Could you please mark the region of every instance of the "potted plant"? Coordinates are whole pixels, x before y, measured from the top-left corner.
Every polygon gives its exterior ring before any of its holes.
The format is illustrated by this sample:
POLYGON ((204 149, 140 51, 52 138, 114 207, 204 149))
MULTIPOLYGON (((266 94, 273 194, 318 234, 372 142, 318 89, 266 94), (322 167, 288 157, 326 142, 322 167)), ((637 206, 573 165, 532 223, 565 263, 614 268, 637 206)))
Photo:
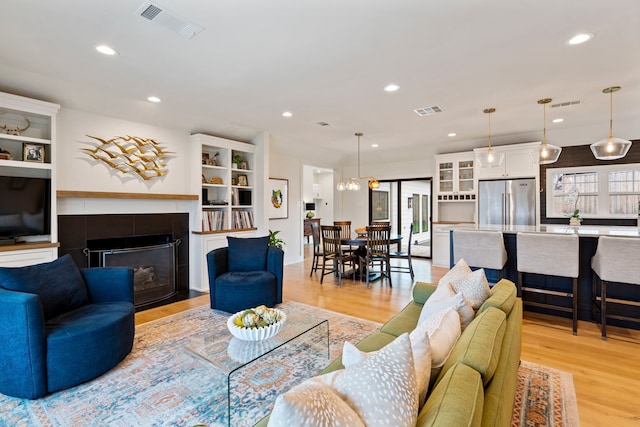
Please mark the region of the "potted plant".
POLYGON ((244 161, 243 157, 239 154, 237 153, 233 153, 232 156, 232 168, 237 169, 242 162, 244 161))
POLYGON ((281 231, 275 231, 269 230, 269 246, 272 246, 280 249, 284 249, 285 244, 283 240, 277 237, 277 234, 281 231))
POLYGON ((579 209, 575 209, 573 213, 569 216, 570 220, 569 225, 572 226, 580 226, 583 218, 581 217, 579 213, 579 209))

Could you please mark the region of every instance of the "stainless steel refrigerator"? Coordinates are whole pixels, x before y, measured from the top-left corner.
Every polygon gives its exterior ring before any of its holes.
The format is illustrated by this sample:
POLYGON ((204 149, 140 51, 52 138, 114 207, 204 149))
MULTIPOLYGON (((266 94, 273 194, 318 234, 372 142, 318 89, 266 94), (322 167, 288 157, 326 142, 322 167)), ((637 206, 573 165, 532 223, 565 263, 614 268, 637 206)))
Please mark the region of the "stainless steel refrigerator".
POLYGON ((536 225, 536 199, 537 195, 535 179, 531 178, 519 179, 479 181, 478 216, 479 225, 536 225))

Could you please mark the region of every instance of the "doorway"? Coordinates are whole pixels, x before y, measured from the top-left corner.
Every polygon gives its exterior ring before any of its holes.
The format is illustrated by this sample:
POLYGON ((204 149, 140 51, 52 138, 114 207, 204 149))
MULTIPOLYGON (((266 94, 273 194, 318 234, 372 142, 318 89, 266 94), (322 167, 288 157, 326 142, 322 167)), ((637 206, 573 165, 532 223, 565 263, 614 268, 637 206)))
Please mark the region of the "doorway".
MULTIPOLYGON (((334 189, 333 185, 334 179, 332 169, 324 168, 311 165, 302 165, 302 196, 303 202, 302 204, 303 212, 302 216, 303 220, 302 228, 303 232, 303 249, 313 244, 310 225, 308 223, 311 218, 323 225, 328 225, 333 224, 334 218, 334 189)), ((304 257, 313 255, 310 251, 303 250, 304 257)))
POLYGON ((432 182, 432 178, 417 178, 413 179, 393 180, 382 180, 378 189, 369 191, 369 224, 373 221, 389 221, 392 234, 399 234, 403 235, 402 250, 407 250, 410 227, 413 223, 413 231, 411 251, 413 257, 431 258, 431 242, 432 182))

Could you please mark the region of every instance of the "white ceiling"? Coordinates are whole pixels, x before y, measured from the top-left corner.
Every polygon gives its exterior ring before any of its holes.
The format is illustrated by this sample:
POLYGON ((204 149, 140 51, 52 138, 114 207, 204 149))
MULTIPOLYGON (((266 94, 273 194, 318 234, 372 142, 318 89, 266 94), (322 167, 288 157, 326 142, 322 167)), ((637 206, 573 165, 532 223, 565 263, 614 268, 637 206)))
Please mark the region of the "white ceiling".
POLYGON ((414 158, 417 153, 452 152, 486 145, 488 126, 484 108, 495 107, 491 129, 495 145, 542 139, 542 107, 535 101, 548 97, 557 102, 583 100, 583 105, 547 110, 548 141, 560 146, 588 144, 608 135, 609 96, 601 93, 603 88, 619 84, 623 89, 614 95, 614 136, 630 139, 640 138, 640 0, 481 0, 217 0, 159 0, 156 4, 206 28, 190 40, 135 14, 143 0, 78 1, 2 0, 0 32, 0 90, 52 101, 71 108, 195 132, 203 131, 247 141, 264 129, 272 133, 275 143, 307 158, 353 156, 356 144, 354 132, 363 131, 362 150, 367 159, 401 160, 414 158), (568 47, 564 42, 576 33, 587 31, 596 35, 592 42, 568 47), (419 118, 412 110, 435 105, 442 107, 445 113, 419 118), (119 54, 111 58, 97 53, 93 48, 102 42, 111 45, 119 54), (388 94, 381 89, 388 83, 400 84, 400 91, 388 94), (162 98, 160 105, 145 101, 150 94, 162 98), (564 117, 563 124, 551 124, 554 117, 564 117), (292 111, 292 118, 282 118, 282 111, 292 111))

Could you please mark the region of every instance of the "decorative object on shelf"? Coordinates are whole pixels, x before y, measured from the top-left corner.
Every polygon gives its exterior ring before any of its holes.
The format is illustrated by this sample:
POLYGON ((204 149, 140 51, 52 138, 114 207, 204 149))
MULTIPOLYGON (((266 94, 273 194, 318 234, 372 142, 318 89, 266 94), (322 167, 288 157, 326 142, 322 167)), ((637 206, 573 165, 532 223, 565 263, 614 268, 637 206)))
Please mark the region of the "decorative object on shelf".
POLYGON ((357 168, 358 176, 350 178, 348 182, 345 184, 342 179, 336 186, 337 190, 340 191, 348 190, 351 191, 356 191, 360 190, 361 186, 358 180, 368 180, 368 185, 370 189, 377 189, 380 185, 378 181, 372 176, 361 176, 360 171, 360 138, 364 133, 358 132, 354 134, 357 138, 357 168))
POLYGON ((269 239, 268 246, 272 246, 277 248, 280 249, 284 249, 285 244, 283 240, 277 237, 280 231, 279 230, 275 231, 269 230, 269 239))
POLYGON ((247 175, 238 175, 237 180, 237 185, 240 186, 248 186, 248 180, 247 175))
POLYGON ((213 177, 208 181, 212 184, 224 185, 222 184, 224 184, 223 179, 224 178, 218 177, 213 177))
POLYGON ((234 169, 238 169, 243 161, 244 161, 243 157, 239 154, 237 153, 233 153, 232 156, 232 168, 234 169))
POLYGON ((19 136, 23 132, 29 128, 31 123, 28 118, 20 115, 7 113, 0 113, 2 116, 2 120, 7 122, 18 123, 23 122, 26 124, 22 127, 18 126, 12 127, 7 123, 0 125, 0 130, 3 130, 6 134, 11 135, 19 136))
POLYGON ((12 158, 11 153, 7 150, 0 148, 0 160, 12 160, 12 158))
POLYGON ((94 136, 86 135, 100 142, 92 148, 81 148, 82 152, 115 170, 123 174, 130 174, 141 178, 146 181, 163 176, 168 173, 167 160, 171 158, 174 153, 168 151, 158 142, 152 139, 133 136, 119 136, 106 140, 94 136))
POLYGON ((543 105, 543 139, 539 149, 533 150, 529 153, 534 163, 545 164, 551 164, 556 162, 561 154, 562 148, 551 144, 547 144, 546 133, 546 105, 553 100, 549 98, 537 100, 537 103, 543 105))
POLYGON ((30 162, 38 162, 43 163, 45 160, 45 148, 43 144, 31 143, 23 143, 23 160, 30 162))
POLYGON ((207 165, 210 163, 208 163, 210 159, 209 153, 202 152, 202 165, 207 165))
POLYGON ((484 113, 488 115, 489 130, 488 135, 488 150, 484 153, 482 153, 477 156, 480 167, 485 168, 491 168, 496 167, 502 164, 504 159, 504 153, 494 153, 492 148, 491 141, 491 114, 497 110, 494 108, 488 108, 483 110, 484 113))
POLYGON ((622 88, 618 86, 613 86, 608 88, 603 89, 602 93, 610 94, 610 116, 609 137, 605 139, 596 142, 590 145, 591 150, 596 159, 601 160, 614 160, 622 158, 626 155, 630 148, 632 143, 631 141, 613 137, 612 130, 612 106, 613 104, 612 99, 613 93, 618 91, 622 88))
POLYGON ((279 333, 287 318, 286 313, 280 309, 272 308, 268 308, 263 305, 255 308, 236 313, 229 318, 227 322, 227 326, 231 334, 236 338, 247 341, 259 341, 268 339, 273 337, 279 333))
POLYGON ((246 170, 248 170, 248 162, 246 161, 242 161, 239 165, 239 169, 246 170))
POLYGON ((270 202, 268 211, 269 215, 269 219, 281 219, 288 218, 288 179, 269 178, 269 183, 268 194, 270 194, 270 202))
POLYGON ((231 185, 237 185, 237 179, 236 177, 232 177, 231 180, 231 185))
POLYGON ((206 183, 208 182, 207 179, 203 173, 202 175, 202 183, 206 183))
POLYGON ((316 213, 312 212, 316 209, 316 207, 315 203, 305 203, 305 210, 309 211, 306 214, 306 218, 310 219, 314 217, 316 213))
POLYGON ((575 211, 569 216, 570 220, 569 225, 572 226, 580 226, 581 224, 582 218, 579 213, 579 209, 575 209, 575 211))

